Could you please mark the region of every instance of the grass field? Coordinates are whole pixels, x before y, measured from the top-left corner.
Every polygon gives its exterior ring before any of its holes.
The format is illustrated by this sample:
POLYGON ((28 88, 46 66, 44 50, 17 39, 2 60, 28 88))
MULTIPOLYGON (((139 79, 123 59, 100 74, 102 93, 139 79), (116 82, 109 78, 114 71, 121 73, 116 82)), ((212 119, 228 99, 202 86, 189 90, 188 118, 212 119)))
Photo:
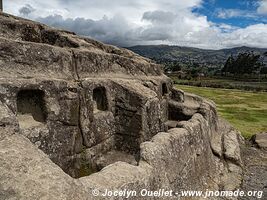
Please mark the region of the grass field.
POLYGON ((250 92, 232 89, 217 89, 211 88, 199 87, 180 85, 176 85, 176 87, 183 90, 187 92, 193 93, 198 95, 212 100, 216 103, 219 115, 224 118, 228 120, 232 125, 240 131, 245 138, 249 138, 254 134, 260 132, 267 131, 267 92, 250 92))
POLYGON ((241 81, 225 79, 207 78, 206 78, 199 80, 188 80, 178 79, 174 77, 172 77, 172 78, 176 84, 183 85, 197 86, 206 87, 218 88, 233 89, 238 89, 250 91, 267 91, 267 83, 266 81, 262 82, 255 82, 249 81, 251 82, 245 81, 241 81))

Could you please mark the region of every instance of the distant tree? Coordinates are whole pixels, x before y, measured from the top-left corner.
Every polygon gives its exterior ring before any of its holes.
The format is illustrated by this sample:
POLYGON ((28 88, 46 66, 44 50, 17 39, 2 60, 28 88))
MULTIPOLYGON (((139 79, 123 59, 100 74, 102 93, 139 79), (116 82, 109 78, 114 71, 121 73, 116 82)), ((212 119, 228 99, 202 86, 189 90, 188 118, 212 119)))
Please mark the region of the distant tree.
POLYGON ((234 60, 233 56, 231 55, 227 60, 222 70, 222 74, 223 73, 226 75, 227 72, 231 72, 232 71, 231 68, 233 68, 233 64, 234 60))
POLYGON ((222 70, 222 73, 227 74, 225 73, 230 73, 235 75, 252 74, 254 73, 257 74, 259 73, 261 68, 262 68, 263 64, 260 60, 260 55, 254 55, 254 53, 252 52, 247 52, 243 53, 240 53, 235 60, 232 55, 228 58, 222 70))
POLYGON ((259 82, 261 78, 266 79, 267 77, 267 67, 261 67, 259 74, 259 82))
POLYGON ((195 68, 198 68, 196 69, 200 68, 200 64, 196 62, 193 62, 192 66, 195 68))
POLYGON ((197 78, 199 73, 199 70, 197 68, 193 68, 191 71, 191 75, 193 78, 197 78))
POLYGON ((176 72, 181 70, 181 67, 179 62, 178 61, 174 61, 172 64, 171 69, 173 72, 176 72))
POLYGON ((260 73, 263 74, 267 74, 267 67, 262 67, 260 73))
POLYGON ((170 60, 162 58, 160 59, 153 58, 153 60, 154 60, 159 64, 163 65, 165 73, 166 72, 174 72, 181 71, 182 67, 181 68, 181 63, 179 61, 175 60, 170 60))

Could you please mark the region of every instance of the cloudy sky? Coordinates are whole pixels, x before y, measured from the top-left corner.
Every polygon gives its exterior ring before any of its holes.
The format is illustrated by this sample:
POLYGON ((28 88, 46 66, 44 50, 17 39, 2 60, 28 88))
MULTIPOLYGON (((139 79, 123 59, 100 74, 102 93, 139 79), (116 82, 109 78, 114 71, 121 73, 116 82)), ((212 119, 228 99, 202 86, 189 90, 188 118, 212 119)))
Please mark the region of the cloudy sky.
POLYGON ((3 0, 5 12, 19 16, 39 21, 52 26, 67 29, 75 32, 78 34, 94 38, 103 42, 120 46, 126 46, 156 44, 163 44, 187 46, 211 49, 230 48, 230 47, 245 46, 267 48, 267 0, 45 0, 3 0))

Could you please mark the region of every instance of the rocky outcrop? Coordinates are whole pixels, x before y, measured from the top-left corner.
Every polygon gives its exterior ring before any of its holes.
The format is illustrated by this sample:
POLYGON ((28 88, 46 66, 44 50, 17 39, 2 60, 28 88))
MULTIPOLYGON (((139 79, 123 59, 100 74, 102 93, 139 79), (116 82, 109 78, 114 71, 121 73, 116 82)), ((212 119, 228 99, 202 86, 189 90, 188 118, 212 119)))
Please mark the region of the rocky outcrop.
POLYGON ((255 134, 252 138, 253 141, 256 145, 257 143, 257 146, 263 149, 267 149, 267 133, 257 133, 259 134, 255 134))
MULTIPOLYGON (((95 197, 96 188, 101 195, 106 189, 115 190, 122 190, 126 189, 135 191, 164 189, 177 191, 184 190, 229 189, 234 190, 240 186, 242 175, 242 162, 240 155, 239 143, 243 138, 227 123, 218 118, 214 103, 192 94, 173 88, 171 80, 162 73, 160 66, 127 50, 103 44, 90 39, 77 36, 73 33, 54 29, 47 26, 1 13, 0 18, 0 184, 0 199, 108 199, 102 196, 95 197)), ((130 197, 134 199, 140 199, 139 195, 130 197)))

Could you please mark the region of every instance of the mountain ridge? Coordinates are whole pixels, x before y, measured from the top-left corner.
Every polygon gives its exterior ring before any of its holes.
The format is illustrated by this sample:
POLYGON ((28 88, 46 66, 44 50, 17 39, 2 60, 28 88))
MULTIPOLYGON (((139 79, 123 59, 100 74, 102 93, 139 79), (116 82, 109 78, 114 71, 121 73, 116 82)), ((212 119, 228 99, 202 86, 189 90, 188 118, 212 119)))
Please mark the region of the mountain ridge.
MULTIPOLYGON (((214 68, 219 68, 223 66, 227 59, 231 55, 236 56, 240 53, 253 51, 255 54, 259 54, 263 57, 264 53, 267 52, 267 48, 256 48, 244 46, 231 48, 226 48, 217 50, 207 49, 203 49, 192 47, 177 46, 163 45, 139 45, 126 48, 130 50, 145 57, 158 61, 177 61, 183 64, 196 63, 209 67, 214 68)), ((267 65, 267 60, 266 55, 263 61, 267 65)))

